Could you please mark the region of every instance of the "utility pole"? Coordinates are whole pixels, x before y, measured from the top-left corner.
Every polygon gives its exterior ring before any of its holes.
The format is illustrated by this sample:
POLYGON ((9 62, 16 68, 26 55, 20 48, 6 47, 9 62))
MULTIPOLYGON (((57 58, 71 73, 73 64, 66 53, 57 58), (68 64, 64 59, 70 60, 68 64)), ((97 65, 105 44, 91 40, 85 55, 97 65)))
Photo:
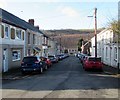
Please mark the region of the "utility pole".
POLYGON ((97 8, 95 8, 95 57, 97 57, 97 8))
POLYGON ((61 43, 61 34, 59 34, 60 40, 60 55, 62 50, 61 43))
MULTIPOLYGON (((95 57, 97 57, 97 8, 95 8, 94 16, 95 22, 95 34, 94 32, 95 36, 94 34, 95 38, 95 57)), ((90 17, 94 17, 92 16, 87 16, 90 17)))

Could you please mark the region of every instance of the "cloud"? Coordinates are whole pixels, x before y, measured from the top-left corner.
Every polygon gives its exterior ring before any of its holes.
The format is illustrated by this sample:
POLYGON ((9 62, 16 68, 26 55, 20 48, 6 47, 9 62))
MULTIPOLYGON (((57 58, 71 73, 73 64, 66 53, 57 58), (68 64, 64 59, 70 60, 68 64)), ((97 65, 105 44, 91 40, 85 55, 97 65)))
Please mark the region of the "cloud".
POLYGON ((79 16, 79 13, 74 9, 70 7, 63 7, 65 8, 61 8, 61 13, 67 16, 71 17, 75 17, 79 16))

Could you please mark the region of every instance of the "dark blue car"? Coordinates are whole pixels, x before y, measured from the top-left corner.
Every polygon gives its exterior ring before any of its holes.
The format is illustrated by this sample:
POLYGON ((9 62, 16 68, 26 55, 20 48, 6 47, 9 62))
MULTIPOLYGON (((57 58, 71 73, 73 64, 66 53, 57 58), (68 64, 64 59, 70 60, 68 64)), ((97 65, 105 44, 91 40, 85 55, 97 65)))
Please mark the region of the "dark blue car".
POLYGON ((25 74, 27 72, 38 72, 42 73, 44 69, 47 69, 47 65, 46 62, 43 61, 39 58, 41 57, 33 56, 26 56, 28 57, 24 57, 21 64, 21 68, 22 74, 25 74))

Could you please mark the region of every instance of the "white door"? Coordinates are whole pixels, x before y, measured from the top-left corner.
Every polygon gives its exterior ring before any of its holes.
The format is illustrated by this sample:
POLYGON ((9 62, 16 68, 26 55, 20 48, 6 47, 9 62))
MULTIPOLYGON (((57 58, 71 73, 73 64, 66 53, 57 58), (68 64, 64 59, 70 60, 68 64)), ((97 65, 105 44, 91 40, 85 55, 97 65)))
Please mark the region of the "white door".
POLYGON ((4 49, 3 54, 3 72, 4 72, 8 71, 8 58, 7 60, 8 56, 8 52, 7 49, 4 49))

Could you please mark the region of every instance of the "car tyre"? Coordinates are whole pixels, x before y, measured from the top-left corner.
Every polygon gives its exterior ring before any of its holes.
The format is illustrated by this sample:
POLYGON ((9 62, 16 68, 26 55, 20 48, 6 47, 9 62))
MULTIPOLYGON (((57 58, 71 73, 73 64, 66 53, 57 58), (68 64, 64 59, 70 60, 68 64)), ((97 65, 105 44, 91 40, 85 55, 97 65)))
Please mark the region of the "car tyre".
POLYGON ((43 73, 43 68, 41 66, 40 71, 40 73, 43 73))
POLYGON ((48 68, 47 64, 45 67, 45 70, 49 69, 48 68))
POLYGON ((26 72, 24 71, 22 71, 22 75, 26 75, 26 72))

